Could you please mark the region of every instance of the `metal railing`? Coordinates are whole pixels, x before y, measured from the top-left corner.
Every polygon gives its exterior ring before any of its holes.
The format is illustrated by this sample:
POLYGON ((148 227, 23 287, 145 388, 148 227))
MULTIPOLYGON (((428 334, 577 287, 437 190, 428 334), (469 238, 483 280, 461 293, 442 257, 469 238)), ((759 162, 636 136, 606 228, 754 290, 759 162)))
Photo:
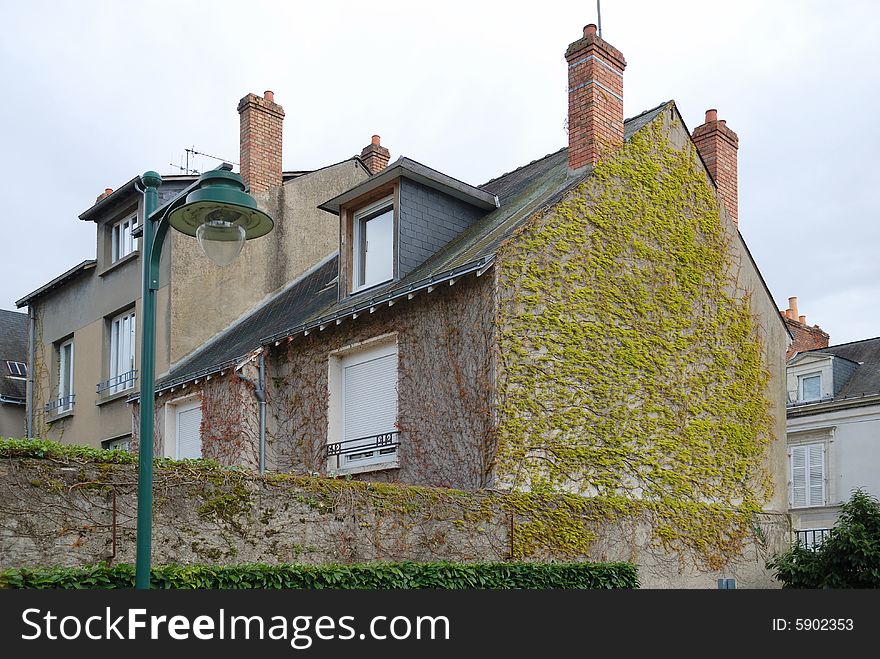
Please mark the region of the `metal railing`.
POLYGON ((70 394, 65 396, 60 397, 45 404, 44 408, 45 412, 54 415, 63 413, 72 410, 75 403, 75 394, 70 394))
POLYGON ((820 529, 800 530, 796 531, 798 545, 810 550, 816 550, 828 536, 830 529, 826 528, 822 528, 820 529))
POLYGON ((96 385, 96 392, 102 399, 127 390, 133 388, 134 384, 138 376, 137 370, 134 369, 111 378, 96 385))
POLYGON ((395 453, 399 444, 399 430, 390 432, 327 444, 326 453, 328 457, 339 456, 346 456, 350 459, 362 454, 378 452, 378 455, 389 455, 395 453))

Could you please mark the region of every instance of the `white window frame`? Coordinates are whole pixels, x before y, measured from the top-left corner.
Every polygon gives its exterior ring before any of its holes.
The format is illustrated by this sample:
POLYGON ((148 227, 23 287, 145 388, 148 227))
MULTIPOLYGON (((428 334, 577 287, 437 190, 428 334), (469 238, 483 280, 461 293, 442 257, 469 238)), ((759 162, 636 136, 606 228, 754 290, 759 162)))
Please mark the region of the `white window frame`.
MULTIPOLYGON (((174 399, 170 401, 162 408, 164 413, 163 456, 172 459, 180 459, 178 432, 179 425, 178 420, 179 414, 197 408, 201 408, 202 400, 196 395, 190 395, 174 399)), ((200 454, 204 456, 204 449, 203 438, 200 433, 200 454)))
MULTIPOLYGON (((110 323, 110 356, 108 376, 110 380, 135 370, 136 340, 136 321, 135 310, 131 309, 113 318, 110 323)), ((112 395, 129 389, 134 386, 134 378, 132 377, 108 387, 108 392, 112 395)))
POLYGON ((132 233, 137 223, 137 215, 133 215, 113 224, 110 232, 111 248, 111 263, 115 263, 137 250, 137 239, 133 237, 132 233))
POLYGON ((813 373, 804 374, 798 376, 798 400, 801 402, 812 402, 821 400, 823 397, 822 387, 823 385, 821 372, 811 372, 813 373), (804 395, 804 381, 812 378, 818 378, 819 382, 819 397, 807 399, 804 395))
MULTIPOLYGON (((343 348, 330 354, 328 385, 329 398, 328 405, 328 444, 345 441, 346 436, 344 400, 345 402, 345 379, 344 368, 391 355, 395 355, 395 421, 386 429, 392 442, 397 442, 399 438, 397 423, 399 419, 399 352, 396 336, 392 334, 374 338, 368 341, 343 348)), ((351 474, 395 468, 399 467, 399 445, 384 449, 376 447, 371 449, 372 456, 356 458, 356 454, 336 455, 328 457, 327 469, 332 473, 351 474)))
MULTIPOLYGON (((58 351, 59 366, 58 375, 58 400, 60 400, 74 395, 74 369, 75 363, 74 342, 72 338, 59 344, 58 351), (67 381, 64 380, 64 370, 68 370, 68 376, 67 381), (69 369, 64 368, 69 359, 69 369)), ((73 404, 72 400, 68 400, 65 404, 57 406, 57 413, 61 413, 69 411, 73 408, 73 404)))
POLYGON ((828 505, 829 496, 827 475, 828 469, 827 446, 826 442, 815 442, 790 445, 788 450, 789 464, 789 496, 790 508, 795 509, 823 507, 828 505), (798 485, 800 476, 796 471, 803 469, 803 504, 796 501, 795 489, 798 485), (796 467, 798 451, 803 454, 800 459, 803 463, 803 467, 796 467), (814 490, 821 487, 821 496, 816 494, 814 490), (813 474, 813 468, 819 468, 818 476, 813 474))
POLYGON ((351 279, 352 293, 371 288, 394 279, 394 254, 396 239, 394 228, 394 197, 390 195, 367 206, 355 212, 353 216, 352 239, 352 275, 351 279), (365 266, 365 252, 362 243, 365 239, 365 232, 364 228, 367 222, 383 214, 388 210, 392 212, 391 242, 391 274, 387 279, 376 282, 364 283, 361 271, 365 266))
POLYGON ((25 362, 13 361, 6 361, 9 377, 23 379, 27 377, 27 365, 25 362))

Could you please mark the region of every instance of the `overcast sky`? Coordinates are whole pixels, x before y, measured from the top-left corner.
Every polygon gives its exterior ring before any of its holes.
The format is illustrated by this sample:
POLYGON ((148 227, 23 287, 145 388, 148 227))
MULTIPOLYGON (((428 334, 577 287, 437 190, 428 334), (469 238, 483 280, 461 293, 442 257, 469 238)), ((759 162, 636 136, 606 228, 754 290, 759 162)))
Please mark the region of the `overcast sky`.
MULTIPOLYGON (((319 2, 101 2, 81 0, 74 3, 3 0, 0 48, 3 219, 0 264, 0 308, 14 309, 14 301, 95 253, 95 225, 76 219, 105 187, 115 188, 147 169, 174 174, 186 147, 238 161, 238 100, 247 93, 271 90, 284 109, 284 169, 316 168, 354 155, 378 132, 394 158, 402 154, 476 185, 566 145, 565 49, 596 16, 594 1, 494 2, 319 2)), ((780 308, 795 294, 809 323, 819 323, 837 343, 880 335, 880 135, 876 126, 880 94, 880 3, 875 1, 704 1, 602 0, 603 37, 623 52, 628 62, 624 81, 626 117, 674 98, 690 129, 703 122, 704 110, 713 106, 739 135, 740 228, 780 308)), ((195 164, 201 171, 217 164, 204 158, 195 164)))

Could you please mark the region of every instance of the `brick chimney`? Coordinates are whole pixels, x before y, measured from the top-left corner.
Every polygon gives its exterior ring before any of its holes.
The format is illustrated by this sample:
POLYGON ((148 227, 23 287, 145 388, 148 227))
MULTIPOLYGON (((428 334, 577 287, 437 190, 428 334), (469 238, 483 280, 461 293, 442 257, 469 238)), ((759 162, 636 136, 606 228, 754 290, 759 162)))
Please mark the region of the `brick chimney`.
POLYGON ((253 192, 264 191, 282 184, 282 124, 284 117, 284 109, 274 102, 274 95, 272 91, 266 91, 262 97, 250 93, 239 101, 238 108, 240 119, 240 174, 253 192))
POLYGON ((380 135, 373 135, 370 144, 365 147, 362 151, 360 157, 363 163, 372 174, 376 174, 383 170, 388 165, 390 158, 390 150, 380 145, 380 135))
POLYGON ((817 325, 807 326, 806 315, 798 315, 797 297, 790 297, 788 309, 780 311, 786 325, 793 336, 793 341, 786 354, 786 360, 790 359, 795 353, 828 347, 830 336, 817 325))
POLYGON ((691 137, 716 185, 719 195, 734 223, 738 225, 738 206, 737 165, 738 137, 736 133, 726 126, 726 121, 717 119, 717 109, 706 110, 705 123, 695 128, 691 137))
POLYGON ((597 35, 596 25, 591 24, 584 27, 583 38, 570 44, 565 54, 568 65, 568 103, 569 167, 574 170, 590 165, 595 165, 603 154, 620 146, 624 141, 623 91, 623 73, 626 63, 622 53, 597 35))

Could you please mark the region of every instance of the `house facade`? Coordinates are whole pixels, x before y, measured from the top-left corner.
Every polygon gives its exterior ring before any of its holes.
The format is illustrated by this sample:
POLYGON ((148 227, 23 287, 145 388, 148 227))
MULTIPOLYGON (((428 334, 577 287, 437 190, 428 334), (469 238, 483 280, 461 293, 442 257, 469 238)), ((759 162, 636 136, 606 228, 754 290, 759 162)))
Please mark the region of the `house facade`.
POLYGON ((784 359, 790 335, 737 229, 736 134, 710 109, 703 125, 688 131, 673 101, 624 121, 622 99, 623 55, 588 27, 566 52, 569 75, 569 146, 481 185, 470 185, 406 157, 376 169, 372 176, 316 204, 334 223, 337 249, 170 368, 157 385, 155 452, 159 455, 179 456, 181 446, 198 446, 198 454, 230 465, 264 466, 271 470, 465 489, 502 488, 534 493, 553 490, 585 495, 601 503, 603 518, 626 514, 650 517, 657 544, 685 543, 714 565, 737 548, 761 512, 784 517, 786 502, 784 359))
POLYGON ((0 437, 21 437, 25 431, 25 412, 26 386, 28 375, 28 315, 0 309, 0 437))
MULTIPOLYGON (((133 415, 129 400, 139 389, 141 266, 139 240, 143 211, 137 177, 115 190, 107 188, 79 218, 96 226, 96 258, 86 260, 16 302, 19 308, 27 306, 34 323, 33 385, 28 389, 28 435, 105 448, 130 448, 133 415)), ((335 248, 336 232, 316 206, 326 195, 346 189, 370 175, 365 162, 356 157, 316 171, 281 171, 281 135, 284 112, 268 91, 263 98, 250 93, 239 103, 242 172, 260 206, 277 219, 272 238, 249 241, 238 264, 222 269, 212 264, 200 251, 195 240, 172 231, 168 237, 160 265, 160 287, 157 293, 156 373, 167 373, 172 365, 261 301, 335 248), (302 240, 307 230, 310 240, 302 240)), ((164 176, 159 203, 165 203, 196 180, 196 176, 164 176)))
POLYGON ((787 443, 789 466, 789 498, 790 510, 799 541, 809 547, 817 545, 838 519, 841 505, 849 499, 854 489, 863 488, 874 496, 880 496, 880 478, 877 467, 880 462, 880 445, 877 440, 880 429, 880 339, 875 338, 800 352, 789 361, 787 380, 788 403, 787 416, 787 443))

